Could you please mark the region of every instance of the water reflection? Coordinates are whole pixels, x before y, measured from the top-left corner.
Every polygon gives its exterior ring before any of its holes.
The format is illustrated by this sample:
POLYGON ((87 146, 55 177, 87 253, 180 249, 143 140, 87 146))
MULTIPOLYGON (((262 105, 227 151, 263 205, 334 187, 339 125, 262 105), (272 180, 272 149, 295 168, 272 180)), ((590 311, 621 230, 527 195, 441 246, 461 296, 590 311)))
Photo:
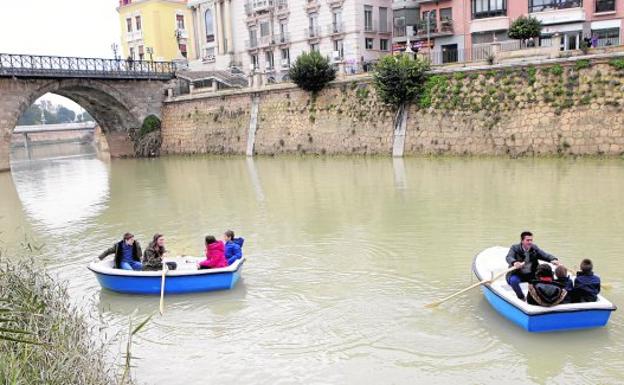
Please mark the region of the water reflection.
POLYGON ((624 225, 624 163, 618 160, 394 159, 352 158, 260 158, 176 157, 152 160, 113 160, 109 166, 90 158, 56 161, 14 171, 17 194, 0 174, 0 187, 10 192, 7 205, 0 202, 0 213, 23 221, 20 200, 33 220, 36 232, 50 240, 46 249, 50 267, 68 282, 75 299, 88 292, 106 321, 122 329, 135 308, 139 319, 158 310, 158 298, 120 295, 101 290, 85 264, 129 230, 145 245, 154 232, 163 232, 173 254, 201 254, 205 234, 221 235, 229 227, 246 238, 244 280, 232 291, 186 296, 167 296, 165 317, 155 317, 139 339, 135 354, 147 359, 139 361, 136 375, 142 382, 159 384, 176 383, 183 376, 193 383, 206 379, 205 362, 218 362, 220 370, 211 373, 211 381, 227 384, 332 383, 412 383, 414 377, 431 384, 460 383, 500 384, 556 383, 623 382, 624 325, 620 312, 615 312, 608 328, 595 331, 534 336, 520 331, 493 311, 476 290, 431 312, 422 305, 471 284, 470 262, 476 251, 495 244, 510 245, 526 227, 534 230, 538 244, 571 264, 586 256, 594 257, 597 272, 616 289, 604 293, 616 304, 624 300, 620 290, 624 268, 620 262, 624 239, 616 235, 624 225), (37 225, 57 209, 34 202, 51 194, 59 201, 84 202, 84 179, 91 181, 102 167, 106 170, 104 198, 67 217, 52 226, 37 225), (69 185, 76 179, 80 188, 65 188, 63 194, 52 184, 69 185), (67 228, 73 229, 72 237, 60 236, 67 228), (156 365, 149 357, 168 357, 156 365))

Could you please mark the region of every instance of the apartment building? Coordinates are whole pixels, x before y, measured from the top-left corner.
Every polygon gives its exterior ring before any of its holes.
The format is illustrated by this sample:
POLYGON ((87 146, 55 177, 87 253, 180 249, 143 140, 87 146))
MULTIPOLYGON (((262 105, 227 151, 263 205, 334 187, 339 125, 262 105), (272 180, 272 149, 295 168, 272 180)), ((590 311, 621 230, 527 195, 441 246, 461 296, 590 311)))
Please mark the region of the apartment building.
POLYGON ((193 24, 191 20, 191 14, 186 5, 186 0, 119 0, 118 11, 121 29, 122 57, 134 60, 163 60, 167 61, 186 57, 191 58, 195 56, 192 46, 193 24))
POLYGON ((431 49, 435 51, 446 52, 442 61, 454 61, 463 56, 479 57, 481 48, 487 47, 494 41, 500 42, 504 47, 512 48, 520 43, 507 38, 507 33, 512 21, 522 15, 532 15, 543 22, 542 36, 536 44, 547 45, 551 44, 551 37, 558 33, 561 37, 561 50, 579 49, 582 38, 596 36, 599 45, 620 45, 624 12, 624 0, 400 0, 393 3, 394 30, 399 32, 393 39, 395 51, 401 51, 405 47, 400 44, 408 39, 414 50, 431 49), (418 15, 418 20, 414 21, 414 14, 418 15))
POLYGON ((246 73, 263 72, 271 79, 278 81, 285 76, 291 63, 304 51, 319 51, 346 72, 358 71, 392 51, 392 0, 249 0, 245 1, 215 0, 190 0, 189 5, 193 10, 194 18, 199 24, 197 28, 200 57, 190 65, 193 69, 216 70, 238 67, 246 73))

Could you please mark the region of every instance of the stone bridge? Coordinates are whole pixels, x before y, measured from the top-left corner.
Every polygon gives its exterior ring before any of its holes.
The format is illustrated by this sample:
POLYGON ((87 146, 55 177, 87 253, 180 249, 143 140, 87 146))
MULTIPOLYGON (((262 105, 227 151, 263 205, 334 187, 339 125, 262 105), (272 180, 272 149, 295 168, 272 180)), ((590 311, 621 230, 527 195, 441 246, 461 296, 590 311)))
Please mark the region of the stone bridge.
POLYGON ((112 157, 130 157, 135 155, 133 142, 129 135, 131 131, 140 127, 144 119, 150 115, 161 116, 161 107, 168 87, 175 75, 175 66, 168 62, 129 61, 109 59, 58 57, 0 54, 0 171, 10 170, 10 143, 13 131, 19 118, 28 107, 40 97, 49 92, 69 98, 80 105, 91 114, 100 126, 108 142, 112 157))

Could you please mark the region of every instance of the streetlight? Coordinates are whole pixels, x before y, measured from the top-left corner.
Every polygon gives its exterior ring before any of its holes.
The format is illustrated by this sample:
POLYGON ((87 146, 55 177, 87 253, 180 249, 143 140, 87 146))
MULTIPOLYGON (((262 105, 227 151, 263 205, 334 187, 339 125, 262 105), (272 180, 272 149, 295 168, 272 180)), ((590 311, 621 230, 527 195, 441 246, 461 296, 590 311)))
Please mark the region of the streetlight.
POLYGON ((111 49, 113 50, 114 55, 114 59, 117 60, 118 58, 117 51, 118 53, 118 48, 119 48, 117 44, 116 43, 112 43, 111 45, 111 49))

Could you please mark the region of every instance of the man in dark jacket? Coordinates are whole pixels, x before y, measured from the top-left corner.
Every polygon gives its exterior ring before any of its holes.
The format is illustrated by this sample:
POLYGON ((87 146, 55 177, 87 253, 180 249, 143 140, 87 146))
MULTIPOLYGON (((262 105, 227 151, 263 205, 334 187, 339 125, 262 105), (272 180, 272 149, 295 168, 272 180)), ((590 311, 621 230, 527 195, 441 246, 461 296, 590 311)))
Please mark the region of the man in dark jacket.
POLYGON ((581 271, 577 272, 576 279, 575 277, 572 293, 572 302, 594 302, 598 300, 597 295, 599 294, 601 287, 601 282, 599 277, 593 274, 593 265, 590 259, 584 259, 580 264, 581 271))
POLYGON ((125 233, 122 240, 116 243, 110 248, 103 252, 98 259, 102 260, 111 254, 115 254, 114 266, 115 268, 127 270, 142 270, 141 258, 142 252, 138 241, 135 241, 133 233, 125 233))
POLYGON ((535 273, 539 265, 539 260, 553 263, 555 265, 559 265, 558 259, 554 256, 540 249, 537 245, 533 244, 533 235, 530 231, 521 232, 521 243, 512 245, 506 259, 510 267, 514 266, 518 269, 507 275, 507 281, 513 289, 519 299, 524 300, 525 298, 520 285, 521 282, 532 282, 535 278, 535 273))

